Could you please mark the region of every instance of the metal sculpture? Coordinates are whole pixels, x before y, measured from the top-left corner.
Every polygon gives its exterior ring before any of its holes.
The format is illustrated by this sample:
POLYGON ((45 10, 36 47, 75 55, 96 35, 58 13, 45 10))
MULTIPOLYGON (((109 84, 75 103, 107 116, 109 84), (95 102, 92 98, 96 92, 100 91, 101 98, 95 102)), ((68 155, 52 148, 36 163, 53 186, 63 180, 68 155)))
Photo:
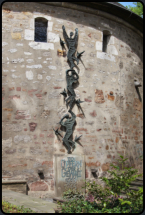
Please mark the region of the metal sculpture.
POLYGON ((56 136, 61 136, 63 138, 61 134, 60 134, 58 130, 59 128, 55 130, 53 129, 55 133, 56 136))
POLYGON ((61 37, 60 39, 60 44, 62 48, 62 50, 65 49, 65 45, 64 47, 65 42, 61 40, 61 37))
POLYGON ((67 111, 71 113, 71 117, 70 119, 69 114, 64 115, 60 121, 59 123, 66 128, 66 133, 63 139, 62 139, 64 143, 67 147, 68 149, 68 153, 71 153, 71 149, 70 142, 72 146, 72 149, 75 145, 75 142, 71 140, 70 139, 71 136, 73 132, 73 127, 75 123, 76 116, 71 110, 67 111), (63 120, 66 118, 67 119, 64 123, 63 120))
MULTIPOLYGON (((81 134, 78 138, 77 135, 74 140, 74 141, 70 139, 73 133, 73 127, 75 123, 76 119, 76 115, 72 112, 73 104, 75 103, 78 107, 78 108, 82 110, 80 103, 84 102, 79 99, 75 100, 76 95, 74 90, 73 85, 74 84, 78 82, 79 76, 75 70, 73 69, 76 65, 75 66, 74 61, 76 61, 78 66, 79 62, 79 61, 82 55, 85 51, 79 53, 77 50, 77 55, 75 56, 77 46, 78 36, 78 30, 76 27, 74 38, 72 38, 73 36, 73 32, 70 32, 70 39, 68 36, 65 30, 64 24, 62 27, 63 31, 65 42, 60 39, 60 44, 63 50, 65 48, 64 45, 65 44, 67 45, 68 49, 68 51, 67 56, 70 68, 71 69, 66 70, 67 92, 65 89, 59 94, 62 94, 64 97, 66 104, 67 105, 69 106, 69 111, 68 111, 71 115, 71 117, 69 117, 69 114, 64 115, 60 121, 59 124, 64 127, 66 128, 66 132, 62 140, 66 147, 67 147, 68 153, 71 153, 71 151, 74 147, 75 146, 75 142, 79 141, 82 135, 81 134), (62 121, 65 119, 66 119, 66 121, 62 121), (65 97, 69 96, 68 97, 68 98, 65 97)), ((57 137, 58 137, 58 135, 62 137, 58 131, 58 129, 56 130, 52 129, 54 130, 57 137)), ((84 115, 83 111, 82 112, 84 115)))
POLYGON ((73 39, 72 37, 74 33, 72 32, 70 32, 70 39, 68 36, 65 30, 64 24, 62 27, 63 31, 64 39, 65 37, 66 44, 68 48, 68 50, 67 57, 70 64, 70 69, 73 69, 74 65, 75 67, 74 60, 77 61, 77 66, 79 62, 79 59, 76 57, 75 56, 77 43, 78 37, 78 28, 75 29, 75 35, 73 39))
POLYGON ((77 73, 76 74, 75 70, 69 69, 66 71, 67 90, 68 90, 68 91, 71 95, 65 100, 67 105, 69 102, 70 111, 72 108, 73 103, 75 100, 76 95, 72 85, 78 81, 79 77, 77 73), (69 74, 70 73, 72 74, 69 74))
POLYGON ((138 78, 134 77, 134 82, 135 88, 139 98, 140 102, 142 102, 142 99, 139 91, 139 87, 141 87, 142 86, 138 78))
POLYGON ((59 94, 61 94, 65 97, 67 97, 67 93, 65 89, 64 90, 64 91, 59 94))
POLYGON ((80 59, 82 55, 85 51, 84 51, 80 53, 77 52, 77 56, 78 60, 80 59))

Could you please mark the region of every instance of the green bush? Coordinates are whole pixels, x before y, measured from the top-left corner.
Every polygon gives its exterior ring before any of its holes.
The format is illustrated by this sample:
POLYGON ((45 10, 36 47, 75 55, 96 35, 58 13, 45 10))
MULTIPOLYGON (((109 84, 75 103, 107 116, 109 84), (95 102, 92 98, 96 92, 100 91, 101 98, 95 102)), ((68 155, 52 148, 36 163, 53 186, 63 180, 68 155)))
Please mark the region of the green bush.
POLYGON ((76 199, 80 199, 84 198, 84 196, 80 191, 74 190, 69 189, 68 191, 67 189, 67 191, 63 193, 63 199, 71 200, 76 199))
POLYGON ((119 163, 121 167, 120 167, 116 165, 116 166, 112 164, 110 165, 112 168, 112 170, 108 171, 110 173, 111 177, 112 178, 108 179, 104 177, 102 178, 103 180, 106 184, 111 190, 114 193, 116 193, 120 195, 121 192, 123 191, 127 193, 129 191, 130 183, 136 179, 138 177, 142 175, 143 174, 135 174, 139 171, 131 167, 125 167, 125 161, 129 158, 123 159, 125 158, 121 155, 120 154, 120 159, 118 159, 118 163, 119 163))
POLYGON ((108 171, 110 174, 110 178, 102 177, 102 179, 106 185, 105 187, 98 185, 94 182, 86 182, 86 187, 87 193, 84 195, 78 191, 73 190, 69 190, 64 193, 63 198, 69 200, 64 203, 59 203, 60 207, 60 212, 63 213, 138 213, 142 212, 143 208, 143 188, 140 188, 139 191, 133 191, 129 189, 130 183, 143 174, 137 174, 137 170, 133 168, 129 167, 125 167, 125 163, 127 159, 120 155, 120 159, 118 161, 119 165, 115 165, 111 164, 112 169, 108 171), (123 190, 126 194, 126 198, 122 198, 120 194, 123 190))
POLYGON ((69 202, 62 203, 58 203, 60 204, 61 212, 62 213, 95 213, 96 211, 94 207, 94 205, 89 202, 88 202, 83 199, 74 199, 72 200, 67 201, 69 202))

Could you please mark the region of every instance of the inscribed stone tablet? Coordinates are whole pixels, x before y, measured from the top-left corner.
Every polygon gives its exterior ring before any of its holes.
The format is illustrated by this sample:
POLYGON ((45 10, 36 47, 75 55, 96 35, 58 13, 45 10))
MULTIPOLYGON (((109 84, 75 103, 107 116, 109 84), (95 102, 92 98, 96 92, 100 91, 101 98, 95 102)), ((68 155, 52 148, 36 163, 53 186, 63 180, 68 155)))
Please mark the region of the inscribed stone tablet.
POLYGON ((81 188, 85 185, 85 168, 84 155, 55 155, 55 186, 56 195, 58 196, 62 196, 63 192, 69 189, 73 189, 79 190, 84 192, 84 189, 81 188))

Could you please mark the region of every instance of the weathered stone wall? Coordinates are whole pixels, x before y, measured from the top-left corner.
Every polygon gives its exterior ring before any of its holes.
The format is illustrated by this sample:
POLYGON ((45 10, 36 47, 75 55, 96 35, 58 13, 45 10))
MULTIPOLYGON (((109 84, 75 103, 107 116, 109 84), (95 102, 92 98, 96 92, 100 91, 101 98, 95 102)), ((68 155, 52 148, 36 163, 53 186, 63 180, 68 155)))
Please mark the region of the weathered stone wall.
MULTIPOLYGON (((67 57, 62 55, 58 55, 58 52, 61 48, 59 41, 59 35, 63 40, 62 31, 62 25, 64 25, 68 34, 78 28, 79 36, 77 52, 85 50, 82 59, 78 66, 80 70, 79 75, 79 85, 75 90, 78 98, 85 101, 81 105, 85 115, 85 119, 77 107, 72 108, 77 117, 77 124, 74 131, 74 135, 82 135, 81 142, 82 146, 78 144, 72 154, 84 154, 86 165, 86 178, 93 178, 90 168, 97 169, 99 175, 109 169, 110 162, 115 162, 119 152, 129 158, 129 165, 134 166, 142 172, 142 163, 139 157, 142 153, 143 139, 143 122, 142 105, 134 85, 134 77, 138 78, 142 85, 143 69, 142 61, 143 51, 142 39, 137 33, 126 27, 114 21, 101 17, 78 11, 37 3, 17 3, 7 2, 3 4, 2 17, 2 109, 2 149, 3 161, 2 166, 3 170, 2 175, 11 179, 27 179, 30 191, 46 191, 50 193, 54 193, 54 154, 63 154, 67 152, 64 146, 59 142, 55 136, 52 127, 57 128, 57 124, 62 116, 67 112, 66 106, 60 93, 66 87, 65 72, 69 67, 67 61, 67 57), (48 19, 47 43, 42 43, 34 42, 34 18, 43 17, 48 19), (102 34, 103 30, 109 30, 112 34, 108 46, 108 53, 102 53, 102 34), (42 168, 44 172, 44 180, 40 180, 38 173, 38 168, 42 168)), ((143 101, 143 87, 139 87, 139 92, 143 101)))

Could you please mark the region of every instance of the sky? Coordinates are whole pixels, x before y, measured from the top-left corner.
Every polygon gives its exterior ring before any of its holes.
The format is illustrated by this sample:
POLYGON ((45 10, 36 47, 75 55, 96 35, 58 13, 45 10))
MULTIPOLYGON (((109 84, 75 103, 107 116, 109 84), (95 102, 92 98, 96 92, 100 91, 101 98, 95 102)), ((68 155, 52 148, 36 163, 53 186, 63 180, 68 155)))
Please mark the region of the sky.
POLYGON ((134 7, 135 5, 134 6, 133 2, 117 2, 119 3, 126 7, 126 6, 130 6, 129 5, 134 7))

